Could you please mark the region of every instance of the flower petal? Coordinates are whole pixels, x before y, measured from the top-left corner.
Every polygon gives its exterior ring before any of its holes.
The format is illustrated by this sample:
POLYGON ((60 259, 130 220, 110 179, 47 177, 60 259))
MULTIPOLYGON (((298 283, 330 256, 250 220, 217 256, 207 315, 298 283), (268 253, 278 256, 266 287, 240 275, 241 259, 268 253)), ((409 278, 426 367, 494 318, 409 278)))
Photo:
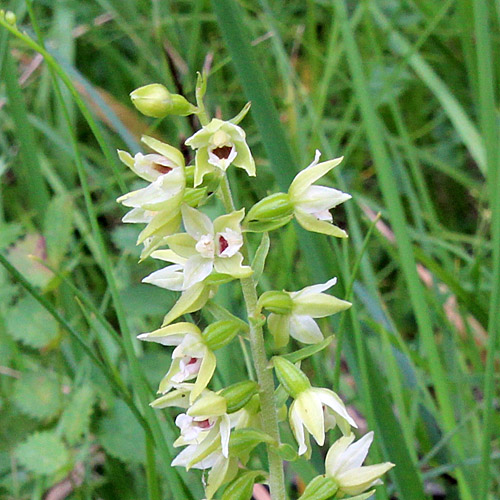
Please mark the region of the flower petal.
POLYGON ((310 316, 304 315, 293 314, 289 316, 289 321, 290 335, 297 340, 303 343, 310 344, 318 343, 323 340, 323 335, 318 325, 310 316))
POLYGON ((345 436, 340 438, 330 447, 325 460, 325 472, 328 477, 335 478, 340 470, 342 470, 343 463, 342 458, 344 453, 352 442, 355 440, 355 436, 352 432, 349 436, 345 436))
POLYGON ((214 263, 215 270, 219 273, 226 274, 238 279, 249 277, 253 272, 251 267, 242 265, 243 257, 240 253, 237 253, 231 257, 224 258, 218 257, 215 258, 214 263))
POLYGON ((352 198, 352 196, 337 189, 321 186, 314 185, 308 187, 302 194, 299 200, 295 200, 295 206, 309 213, 313 214, 318 212, 327 211, 352 198))
POLYGON ((304 428, 302 419, 299 413, 296 409, 296 400, 290 405, 289 417, 290 425, 295 438, 299 446, 298 453, 300 455, 304 455, 307 451, 307 447, 306 443, 305 438, 304 428))
POLYGON ((340 164, 344 157, 342 157, 324 162, 318 164, 321 153, 316 149, 315 159, 309 166, 297 174, 291 184, 288 192, 289 192, 292 202, 299 199, 303 194, 313 183, 339 164, 340 164))
POLYGON ((296 410, 304 425, 309 432, 320 446, 324 445, 325 436, 323 410, 320 399, 316 395, 314 390, 311 388, 301 392, 296 399, 296 410))
POLYGON ((322 293, 311 293, 306 295, 300 295, 293 297, 293 313, 299 315, 308 315, 314 318, 320 318, 332 315, 350 308, 352 304, 350 302, 339 299, 333 296, 322 293))
POLYGON ((184 203, 181 208, 184 225, 187 233, 197 241, 204 235, 209 234, 214 235, 214 228, 212 222, 208 216, 184 203))
POLYGON ((167 346, 178 346, 183 340, 188 333, 201 338, 201 331, 196 325, 186 322, 178 322, 148 333, 142 333, 136 337, 140 340, 154 342, 167 346))
POLYGON ((391 462, 378 464, 369 466, 365 466, 350 470, 337 476, 340 489, 346 494, 355 495, 361 493, 372 486, 379 478, 394 466, 391 462))
POLYGON ((209 173, 214 172, 217 168, 209 163, 209 155, 207 147, 202 147, 196 152, 194 178, 193 187, 197 188, 196 187, 202 184, 204 176, 209 173))
POLYGON ((183 289, 187 289, 193 286, 193 285, 202 281, 211 274, 213 267, 213 259, 207 259, 201 256, 193 256, 186 262, 184 270, 184 278, 183 289))
POLYGON ((349 415, 346 409, 344 404, 338 395, 334 392, 330 390, 322 388, 311 388, 310 391, 312 391, 321 403, 326 406, 346 420, 352 427, 357 428, 357 425, 353 418, 349 415))
POLYGON ((214 221, 213 226, 214 233, 219 233, 224 231, 228 228, 238 233, 241 233, 241 227, 240 225, 244 217, 245 210, 244 208, 237 211, 217 217, 214 221))
POLYGON ((175 264, 177 265, 171 265, 154 272, 149 275, 142 280, 143 283, 149 283, 159 287, 174 291, 183 291, 184 276, 183 272, 184 266, 175 264))
POLYGON ((287 345, 289 341, 290 331, 290 315, 285 315, 270 313, 267 319, 268 328, 270 332, 274 338, 275 347, 279 348, 283 347, 287 345))
POLYGON ((149 136, 144 135, 141 139, 145 144, 155 151, 168 159, 175 165, 182 167, 185 165, 184 155, 179 150, 174 147, 160 141, 149 136))
POLYGON ((165 326, 184 314, 196 311, 202 308, 206 303, 209 297, 210 288, 201 283, 197 283, 189 289, 184 291, 179 299, 176 303, 164 318, 162 326, 165 326))
POLYGON ((195 248, 196 240, 191 236, 187 234, 183 233, 178 233, 167 237, 166 242, 172 251, 184 258, 188 259, 194 256, 199 255, 195 248))
POLYGON ((312 215, 304 211, 299 209, 295 209, 294 213, 298 223, 305 229, 309 231, 328 235, 341 238, 347 238, 348 236, 346 232, 340 228, 328 222, 323 220, 319 220, 312 215))
POLYGON ((207 386, 211 379, 215 370, 216 366, 216 357, 214 353, 210 350, 206 348, 203 358, 196 382, 191 393, 190 398, 190 402, 193 403, 207 386))

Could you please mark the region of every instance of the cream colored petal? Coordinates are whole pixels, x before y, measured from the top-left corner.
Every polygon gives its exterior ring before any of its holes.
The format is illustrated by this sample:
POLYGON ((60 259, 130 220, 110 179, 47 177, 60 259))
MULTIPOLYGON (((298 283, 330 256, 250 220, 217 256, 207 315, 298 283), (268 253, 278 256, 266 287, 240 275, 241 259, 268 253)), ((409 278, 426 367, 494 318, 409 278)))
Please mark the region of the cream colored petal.
POLYGON ((188 234, 197 241, 204 235, 210 234, 214 235, 214 228, 212 222, 208 216, 184 203, 181 208, 182 216, 185 229, 188 234))
POLYGON ((307 389, 299 394, 295 401, 296 405, 296 411, 306 428, 320 446, 324 445, 325 436, 323 411, 322 404, 320 400, 312 389, 307 389))
POLYGON ((289 316, 289 321, 290 335, 297 340, 303 343, 310 344, 318 343, 323 340, 323 335, 318 325, 310 316, 304 315, 299 315, 295 313, 289 316))
POLYGON ((349 436, 345 436, 340 438, 330 447, 325 460, 325 471, 327 476, 330 477, 335 478, 341 469, 343 464, 342 459, 343 454, 352 442, 354 441, 355 437, 352 432, 349 436))
POLYGON ((348 236, 346 232, 340 228, 328 222, 323 220, 319 220, 312 215, 306 212, 299 209, 295 209, 294 213, 298 223, 305 229, 309 231, 336 237, 343 238, 347 238, 348 236))
POLYGON ((207 259, 201 256, 192 256, 186 263, 184 269, 184 278, 183 289, 185 290, 189 288, 198 283, 202 282, 205 278, 211 274, 213 267, 213 259, 207 259))

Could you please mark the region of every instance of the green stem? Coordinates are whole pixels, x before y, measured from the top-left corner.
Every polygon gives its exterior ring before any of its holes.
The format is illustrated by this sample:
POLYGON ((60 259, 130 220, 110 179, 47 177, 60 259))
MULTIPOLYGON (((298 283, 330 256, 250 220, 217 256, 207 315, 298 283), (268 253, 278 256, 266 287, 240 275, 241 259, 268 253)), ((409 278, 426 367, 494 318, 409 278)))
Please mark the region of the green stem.
MULTIPOLYGON (((273 438, 279 446, 280 440, 276 406, 274 396, 275 385, 272 372, 268 367, 268 360, 266 354, 261 318, 257 306, 258 299, 255 280, 251 277, 240 280, 243 295, 246 306, 250 328, 249 335, 254 365, 260 389, 261 413, 263 430, 273 438)), ((269 464, 269 481, 272 500, 286 500, 286 495, 283 466, 282 460, 271 445, 267 445, 267 449, 269 464)), ((220 187, 220 195, 226 211, 231 212, 235 210, 228 179, 224 174, 220 187)), ((246 242, 241 252, 248 259, 246 242)))

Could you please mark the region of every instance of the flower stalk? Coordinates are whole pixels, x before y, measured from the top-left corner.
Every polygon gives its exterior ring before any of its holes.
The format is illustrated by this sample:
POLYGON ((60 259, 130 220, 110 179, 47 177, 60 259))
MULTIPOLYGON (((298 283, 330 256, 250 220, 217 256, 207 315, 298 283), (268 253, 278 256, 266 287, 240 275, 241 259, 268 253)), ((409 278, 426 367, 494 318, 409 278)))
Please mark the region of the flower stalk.
MULTIPOLYGON (((251 350, 258 382, 260 387, 260 393, 262 418, 262 427, 265 432, 272 437, 279 446, 280 441, 277 412, 274 396, 274 383, 272 371, 268 367, 269 361, 266 354, 262 324, 263 324, 258 305, 258 298, 256 286, 253 276, 241 279, 240 282, 250 326, 249 334, 251 350)), ((267 452, 269 464, 269 481, 272 500, 286 500, 286 492, 284 479, 283 462, 271 445, 267 444, 267 452)), ((227 212, 235 210, 229 182, 225 174, 220 185, 221 199, 227 212)), ((247 245, 245 241, 242 252, 248 260, 247 245)))

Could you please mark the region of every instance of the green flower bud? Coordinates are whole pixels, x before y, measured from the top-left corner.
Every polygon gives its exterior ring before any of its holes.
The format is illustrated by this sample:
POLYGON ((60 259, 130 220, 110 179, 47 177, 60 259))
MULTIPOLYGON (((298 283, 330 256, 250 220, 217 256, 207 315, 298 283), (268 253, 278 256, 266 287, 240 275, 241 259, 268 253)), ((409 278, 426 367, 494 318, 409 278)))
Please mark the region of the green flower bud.
POLYGON ((219 395, 225 398, 227 406, 227 413, 230 414, 235 412, 244 407, 256 393, 258 389, 258 385, 256 382, 248 380, 234 384, 226 388, 219 392, 219 395))
POLYGON ((300 497, 299 500, 325 500, 333 498, 337 492, 338 486, 336 482, 331 478, 323 476, 317 476, 308 484, 304 492, 300 497))
POLYGON ((243 429, 237 429, 231 432, 229 447, 229 452, 230 456, 238 456, 243 454, 247 454, 260 443, 266 443, 274 445, 276 444, 275 440, 270 436, 261 430, 249 428, 245 428, 243 429))
POLYGON ((222 320, 211 324, 202 332, 202 336, 206 345, 213 351, 223 347, 231 342, 232 340, 241 329, 240 323, 234 320, 222 320))
POLYGON ((217 416, 222 415, 226 413, 227 407, 226 400, 221 396, 217 394, 209 392, 208 394, 204 395, 192 404, 192 406, 188 409, 187 414, 192 417, 217 416))
POLYGON ((222 496, 221 500, 251 500, 253 491, 253 486, 257 477, 263 474, 259 471, 250 471, 243 474, 227 486, 222 496))
POLYGON ((182 96, 178 94, 171 94, 162 84, 149 84, 133 91, 130 96, 135 107, 142 113, 147 116, 158 118, 162 118, 168 115, 175 115, 186 116, 194 113, 197 109, 182 96))
POLYGON ((275 193, 261 200, 252 207, 247 214, 246 221, 267 220, 272 219, 272 220, 284 218, 293 215, 293 207, 289 200, 288 194, 284 193, 275 193))
POLYGON ((292 313, 293 303, 292 299, 288 293, 283 291, 268 291, 261 295, 258 301, 258 305, 261 309, 264 308, 274 313, 284 315, 292 313))
POLYGON ((188 205, 195 208, 199 206, 205 199, 207 195, 207 190, 204 186, 204 188, 185 188, 182 201, 188 205))
POLYGON ((273 362, 276 374, 280 382, 291 397, 296 398, 301 393, 311 387, 309 380, 303 372, 293 364, 284 358, 279 356, 274 356, 273 362))
POLYGON ((5 14, 5 21, 9 24, 13 26, 16 24, 17 18, 16 20, 16 15, 15 13, 11 11, 7 11, 5 14))

